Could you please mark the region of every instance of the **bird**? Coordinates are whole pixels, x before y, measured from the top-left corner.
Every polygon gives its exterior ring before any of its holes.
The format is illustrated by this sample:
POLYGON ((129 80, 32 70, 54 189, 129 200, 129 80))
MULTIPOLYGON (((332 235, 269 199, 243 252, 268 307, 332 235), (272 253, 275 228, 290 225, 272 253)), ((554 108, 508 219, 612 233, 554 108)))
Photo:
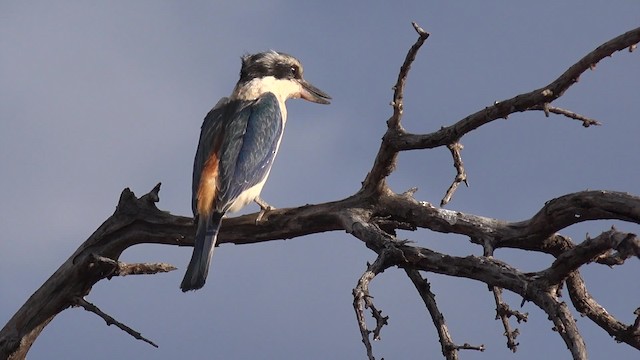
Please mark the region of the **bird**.
POLYGON ((261 208, 257 220, 261 219, 263 214, 271 208, 260 196, 279 148, 287 119, 285 100, 299 98, 319 104, 329 104, 332 97, 303 79, 303 67, 299 60, 288 54, 271 50, 242 56, 240 77, 230 96, 222 98, 208 113, 203 122, 193 167, 192 190, 192 207, 196 229, 193 253, 180 287, 183 292, 200 289, 204 286, 223 218, 229 212, 236 212, 254 200, 261 208))

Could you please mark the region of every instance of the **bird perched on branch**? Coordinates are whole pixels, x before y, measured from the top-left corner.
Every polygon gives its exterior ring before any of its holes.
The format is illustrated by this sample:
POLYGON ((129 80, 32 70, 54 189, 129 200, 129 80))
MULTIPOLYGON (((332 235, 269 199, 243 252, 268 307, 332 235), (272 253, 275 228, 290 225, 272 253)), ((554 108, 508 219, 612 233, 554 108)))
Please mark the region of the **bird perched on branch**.
POLYGON ((302 64, 296 59, 288 54, 272 51, 243 56, 240 78, 230 97, 221 99, 205 118, 202 127, 193 169, 192 208, 197 224, 194 250, 181 286, 183 292, 199 289, 204 286, 222 219, 227 212, 239 210, 253 200, 262 208, 259 217, 270 208, 259 196, 269 174, 281 141, 287 117, 285 101, 291 98, 300 98, 320 104, 329 104, 330 96, 304 80, 302 64))

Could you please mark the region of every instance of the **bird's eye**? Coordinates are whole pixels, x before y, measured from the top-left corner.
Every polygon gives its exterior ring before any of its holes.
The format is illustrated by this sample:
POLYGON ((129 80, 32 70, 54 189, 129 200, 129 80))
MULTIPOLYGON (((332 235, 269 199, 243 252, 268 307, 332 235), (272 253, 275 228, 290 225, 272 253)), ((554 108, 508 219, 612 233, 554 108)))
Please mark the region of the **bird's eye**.
POLYGON ((293 78, 299 78, 300 76, 299 72, 299 68, 296 66, 291 66, 290 70, 293 78))

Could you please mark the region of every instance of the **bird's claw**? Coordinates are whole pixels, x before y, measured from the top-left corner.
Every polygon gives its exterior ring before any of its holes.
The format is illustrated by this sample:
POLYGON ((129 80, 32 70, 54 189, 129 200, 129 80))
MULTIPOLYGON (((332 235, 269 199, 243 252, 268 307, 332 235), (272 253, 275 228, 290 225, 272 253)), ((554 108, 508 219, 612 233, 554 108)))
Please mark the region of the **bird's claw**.
POLYGON ((261 223, 263 218, 266 213, 270 211, 276 209, 270 205, 265 201, 259 197, 257 197, 254 201, 260 206, 261 210, 257 217, 255 221, 257 225, 258 224, 261 223))

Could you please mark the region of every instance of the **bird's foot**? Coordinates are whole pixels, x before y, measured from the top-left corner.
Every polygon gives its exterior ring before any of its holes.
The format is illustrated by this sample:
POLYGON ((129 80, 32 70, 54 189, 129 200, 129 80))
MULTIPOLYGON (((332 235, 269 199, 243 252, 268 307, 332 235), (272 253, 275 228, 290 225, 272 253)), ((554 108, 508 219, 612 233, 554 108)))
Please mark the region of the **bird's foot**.
POLYGON ((264 215, 268 212, 275 209, 275 208, 270 205, 260 197, 256 197, 255 202, 260 206, 261 210, 257 217, 255 221, 257 225, 258 224, 261 223, 264 215))

